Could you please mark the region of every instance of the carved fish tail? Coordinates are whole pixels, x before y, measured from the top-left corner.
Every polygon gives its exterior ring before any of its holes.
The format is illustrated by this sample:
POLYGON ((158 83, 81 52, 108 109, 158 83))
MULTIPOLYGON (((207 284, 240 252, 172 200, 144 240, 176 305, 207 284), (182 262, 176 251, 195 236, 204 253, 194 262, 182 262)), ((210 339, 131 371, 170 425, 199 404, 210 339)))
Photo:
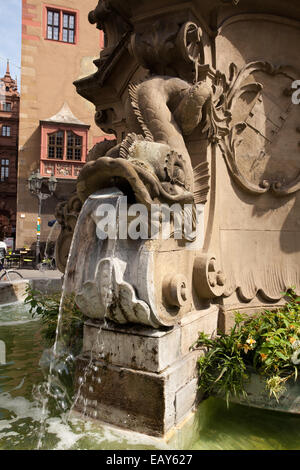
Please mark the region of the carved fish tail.
POLYGON ((199 164, 193 169, 194 179, 194 198, 195 204, 205 204, 207 201, 208 194, 210 187, 209 180, 210 182, 210 177, 208 165, 206 161, 199 164))
POLYGON ((120 151, 119 153, 121 158, 127 159, 129 155, 129 150, 132 145, 135 141, 137 136, 133 133, 131 133, 126 136, 126 137, 122 142, 120 147, 120 151))
POLYGON ((138 93, 140 84, 138 84, 130 83, 128 88, 131 101, 131 104, 135 115, 144 133, 146 141, 154 142, 154 138, 151 132, 148 128, 145 122, 140 109, 139 104, 139 100, 138 93))

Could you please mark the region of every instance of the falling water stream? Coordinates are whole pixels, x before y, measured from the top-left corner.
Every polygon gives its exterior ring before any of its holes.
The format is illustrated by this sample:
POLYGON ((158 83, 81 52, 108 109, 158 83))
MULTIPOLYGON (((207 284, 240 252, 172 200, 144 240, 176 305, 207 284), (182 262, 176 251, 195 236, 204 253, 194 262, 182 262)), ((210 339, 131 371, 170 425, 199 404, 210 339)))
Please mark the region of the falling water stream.
MULTIPOLYGON (((57 385, 58 372, 60 372, 58 364, 63 360, 65 364, 69 361, 74 363, 75 359, 70 352, 65 350, 62 338, 62 319, 65 300, 67 293, 67 284, 69 280, 70 272, 75 245, 78 243, 78 234, 81 224, 85 222, 86 213, 92 211, 97 203, 97 194, 95 197, 96 203, 91 202, 92 197, 86 201, 77 222, 71 244, 67 261, 60 303, 55 342, 53 348, 46 388, 45 392, 41 394, 42 408, 41 424, 37 449, 41 449, 45 435, 47 421, 49 414, 48 409, 49 397, 56 398, 65 412, 69 407, 68 419, 78 402, 82 400, 84 405, 82 415, 86 416, 86 408, 88 404, 88 399, 82 397, 81 392, 83 386, 86 382, 87 376, 92 369, 94 373, 98 371, 98 367, 93 365, 94 353, 95 346, 97 345, 97 351, 101 356, 101 330, 106 324, 106 319, 100 324, 95 341, 91 348, 89 361, 82 374, 79 378, 78 389, 76 395, 71 404, 65 401, 64 392, 61 395, 61 390, 60 383, 53 395, 53 386, 57 385)), ((116 218, 115 223, 116 227, 114 239, 108 239, 108 249, 109 259, 114 260, 117 242, 118 225, 119 223, 118 217, 121 195, 116 195, 116 218)), ((105 293, 104 305, 106 310, 111 301, 112 289, 108 288, 105 293)), ((112 272, 113 268, 111 262, 108 277, 108 286, 112 286, 112 272)), ((92 417, 97 419, 98 415, 95 410, 92 417)), ((96 381, 101 382, 99 375, 96 381)), ((98 252, 93 254, 97 258, 98 252)))
MULTIPOLYGON (((74 255, 73 250, 80 224, 80 216, 75 231, 67 263, 60 304, 55 343, 52 350, 43 351, 41 333, 41 320, 33 320, 26 306, 18 304, 0 307, 0 338, 2 355, 0 359, 0 449, 128 449, 174 449, 225 450, 300 449, 300 417, 279 412, 261 410, 234 404, 227 409, 225 402, 212 397, 200 404, 193 425, 183 429, 176 439, 167 445, 161 440, 126 431, 121 431, 109 426, 104 427, 97 421, 85 416, 87 402, 83 403, 83 413, 79 416, 73 415, 74 406, 82 400, 81 390, 89 373, 97 373, 94 378, 100 381, 99 372, 93 361, 94 349, 101 358, 101 330, 106 321, 99 323, 99 330, 95 342, 90 351, 90 358, 79 379, 76 394, 69 392, 62 377, 72 379, 71 372, 75 359, 70 350, 66 349, 63 339, 62 328, 63 308, 67 293, 68 278, 73 267, 74 255)), ((113 259, 116 253, 117 239, 111 240, 108 249, 109 257, 113 259)), ((108 306, 111 293, 106 291, 105 305, 108 306)), ((109 280, 112 281, 112 263, 109 280)), ((93 418, 102 419, 94 413, 93 418)), ((116 203, 117 209, 120 199, 116 203)))
POLYGON ((58 230, 58 227, 59 225, 57 221, 56 220, 51 228, 51 229, 47 238, 45 249, 45 258, 50 258, 49 247, 49 246, 51 242, 56 243, 56 240, 53 240, 53 235, 55 230, 58 230))

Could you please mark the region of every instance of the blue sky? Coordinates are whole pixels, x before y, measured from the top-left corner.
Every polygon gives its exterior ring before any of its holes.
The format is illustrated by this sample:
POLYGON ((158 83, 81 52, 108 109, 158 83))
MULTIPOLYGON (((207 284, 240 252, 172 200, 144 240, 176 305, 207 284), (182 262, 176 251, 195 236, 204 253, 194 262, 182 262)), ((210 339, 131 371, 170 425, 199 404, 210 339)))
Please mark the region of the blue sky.
POLYGON ((10 70, 13 78, 18 77, 18 83, 20 84, 21 51, 21 32, 22 28, 21 24, 22 10, 22 0, 0 0, 0 77, 4 76, 6 69, 6 60, 10 58, 10 70))

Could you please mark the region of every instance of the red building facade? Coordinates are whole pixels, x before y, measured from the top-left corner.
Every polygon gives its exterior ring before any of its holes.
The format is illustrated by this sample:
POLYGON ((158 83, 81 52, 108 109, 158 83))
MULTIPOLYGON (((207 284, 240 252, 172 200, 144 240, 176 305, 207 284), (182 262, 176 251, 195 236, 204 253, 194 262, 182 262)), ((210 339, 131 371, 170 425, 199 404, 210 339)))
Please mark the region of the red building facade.
POLYGON ((16 211, 17 189, 18 141, 19 118, 20 96, 17 87, 17 82, 11 78, 8 61, 6 72, 3 78, 0 78, 0 236, 9 237, 15 237, 16 227, 16 211))
POLYGON ((99 51, 103 46, 103 32, 91 27, 88 18, 89 12, 96 7, 97 0, 51 0, 43 2, 39 0, 22 0, 22 59, 18 173, 17 222, 16 248, 33 247, 36 242, 36 232, 38 209, 38 199, 28 190, 28 179, 32 173, 40 172, 45 182, 53 173, 58 181, 55 193, 43 202, 41 218, 41 242, 46 243, 51 230, 47 223, 55 219, 55 208, 61 202, 69 199, 76 189, 76 179, 82 167, 85 163, 88 151, 99 141, 103 140, 105 136, 94 121, 95 110, 93 106, 77 94, 73 82, 79 78, 95 73, 96 69, 93 61, 99 58, 99 51))

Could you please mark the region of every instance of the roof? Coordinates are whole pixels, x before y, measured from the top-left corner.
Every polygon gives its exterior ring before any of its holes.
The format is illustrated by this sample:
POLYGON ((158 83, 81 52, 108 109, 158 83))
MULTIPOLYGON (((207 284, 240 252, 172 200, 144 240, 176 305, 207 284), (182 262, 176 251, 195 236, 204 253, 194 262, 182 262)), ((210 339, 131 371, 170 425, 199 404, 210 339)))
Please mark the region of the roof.
POLYGON ((89 126, 83 122, 78 119, 72 112, 68 104, 65 102, 59 112, 53 116, 47 119, 42 120, 41 122, 57 123, 68 124, 84 126, 89 126))

